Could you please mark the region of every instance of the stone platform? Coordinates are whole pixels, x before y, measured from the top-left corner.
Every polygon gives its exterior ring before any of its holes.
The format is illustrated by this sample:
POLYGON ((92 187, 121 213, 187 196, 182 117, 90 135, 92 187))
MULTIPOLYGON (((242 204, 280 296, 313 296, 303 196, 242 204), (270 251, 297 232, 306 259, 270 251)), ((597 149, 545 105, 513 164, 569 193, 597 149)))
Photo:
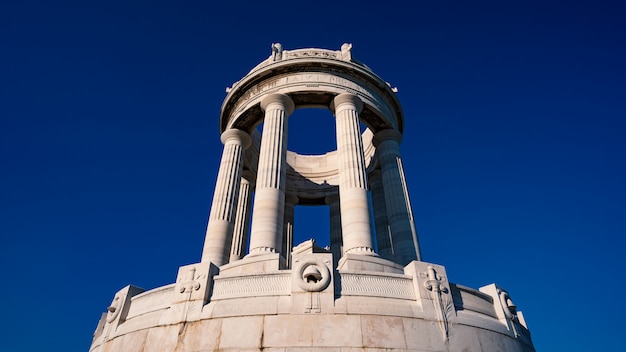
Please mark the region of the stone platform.
POLYGON ((338 270, 332 270, 332 254, 315 247, 312 241, 299 246, 293 255, 293 270, 281 269, 285 261, 277 253, 246 258, 218 269, 210 264, 194 264, 181 267, 176 283, 147 291, 129 285, 116 294, 111 306, 98 325, 90 352, 186 351, 458 351, 534 351, 522 313, 516 310, 506 291, 494 284, 476 290, 448 282, 444 266, 414 261, 403 268, 392 262, 376 257, 348 256, 340 261, 338 270))

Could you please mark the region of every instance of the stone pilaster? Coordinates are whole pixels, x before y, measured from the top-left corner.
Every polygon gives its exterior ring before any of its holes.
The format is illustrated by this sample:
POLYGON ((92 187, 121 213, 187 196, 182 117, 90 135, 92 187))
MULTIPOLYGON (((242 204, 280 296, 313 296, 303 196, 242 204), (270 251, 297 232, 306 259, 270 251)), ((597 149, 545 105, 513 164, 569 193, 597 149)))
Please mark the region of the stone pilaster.
POLYGON ((235 215, 239 195, 241 174, 243 167, 243 152, 251 145, 251 137, 245 132, 234 128, 223 132, 221 138, 224 147, 207 228, 202 258, 203 262, 209 261, 219 266, 228 262, 231 246, 235 215))
POLYGON ((246 254, 248 245, 248 233, 250 221, 251 203, 254 184, 254 174, 249 170, 244 170, 241 180, 240 188, 234 227, 230 258, 230 262, 238 260, 242 258, 246 254))
POLYGON ((382 257, 386 259, 393 260, 393 245, 387 215, 385 196, 381 171, 377 169, 369 175, 369 183, 372 196, 372 200, 374 215, 378 253, 382 257))
POLYGON ((283 230, 284 234, 283 241, 284 245, 282 250, 286 265, 289 269, 291 266, 291 254, 294 243, 294 230, 295 210, 295 206, 298 202, 299 198, 293 194, 286 194, 285 199, 285 206, 284 219, 283 230))
POLYGON ((382 177, 388 222, 391 233, 394 254, 396 262, 402 265, 406 265, 411 261, 417 259, 418 248, 417 237, 413 231, 414 227, 411 224, 409 213, 407 194, 403 180, 400 152, 399 144, 401 140, 401 134, 397 131, 389 129, 378 132, 374 137, 373 141, 376 146, 382 173, 382 177))
POLYGON ((282 246, 285 192, 287 137, 287 125, 288 117, 293 111, 295 107, 293 101, 286 94, 274 93, 265 97, 261 103, 261 107, 265 112, 264 124, 259 157, 250 243, 250 255, 255 255, 280 251, 282 246))
POLYGON ((339 197, 337 194, 333 194, 325 197, 325 203, 329 206, 330 220, 330 245, 331 251, 333 255, 333 259, 334 267, 336 267, 339 260, 343 255, 343 248, 341 226, 341 214, 339 197))
POLYGON ((340 162, 338 166, 340 179, 339 188, 343 243, 344 253, 367 254, 374 255, 370 225, 367 190, 367 179, 365 169, 364 150, 359 125, 359 114, 363 107, 363 103, 357 96, 350 94, 341 94, 335 97, 331 109, 334 109, 336 120, 337 148, 340 162))

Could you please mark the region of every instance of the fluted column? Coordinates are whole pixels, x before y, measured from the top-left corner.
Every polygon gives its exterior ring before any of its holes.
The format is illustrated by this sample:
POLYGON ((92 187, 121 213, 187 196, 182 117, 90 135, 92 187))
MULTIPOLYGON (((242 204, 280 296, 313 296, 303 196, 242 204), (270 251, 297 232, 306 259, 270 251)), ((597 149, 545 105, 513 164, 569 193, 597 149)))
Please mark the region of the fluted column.
POLYGON ((295 210, 295 206, 298 202, 299 198, 293 194, 285 194, 285 208, 284 212, 283 233, 284 231, 283 240, 283 247, 282 251, 285 259, 287 268, 291 268, 291 253, 294 243, 294 230, 295 210))
POLYGON ((278 93, 268 95, 262 100, 261 107, 265 112, 264 122, 259 157, 250 242, 250 255, 254 255, 279 251, 282 249, 283 226, 284 213, 287 135, 287 123, 288 117, 293 111, 295 107, 293 101, 286 95, 278 93))
POLYGON ((376 147, 381 167, 384 192, 388 221, 391 233, 393 245, 393 250, 396 260, 399 264, 406 265, 411 261, 417 259, 418 248, 417 237, 413 230, 409 215, 408 200, 406 195, 404 182, 402 180, 403 176, 401 172, 402 169, 399 144, 402 136, 398 131, 389 129, 378 132, 374 137, 373 142, 376 147))
POLYGON ((253 185, 254 185, 254 174, 249 170, 244 170, 242 175, 235 219, 233 235, 233 239, 230 256, 230 262, 241 259, 247 253, 248 239, 248 233, 250 226, 250 216, 253 185))
POLYGON ((333 194, 325 197, 325 203, 329 206, 330 220, 330 245, 331 251, 333 255, 334 267, 336 267, 339 260, 343 254, 343 248, 341 226, 341 214, 339 198, 338 194, 333 194))
POLYGON ((367 184, 363 145, 359 125, 359 114, 363 107, 363 103, 357 96, 350 94, 341 94, 334 98, 333 104, 336 120, 337 148, 340 162, 339 167, 339 193, 341 213, 342 231, 344 253, 367 254, 375 255, 373 250, 367 192, 367 184))
POLYGON ((401 158, 398 159, 399 173, 401 178, 405 200, 406 205, 410 223, 411 229, 416 247, 417 260, 422 261, 421 247, 419 241, 419 236, 416 228, 409 195, 402 160, 401 158))
POLYGON ((372 198, 372 202, 374 213, 378 254, 384 258, 389 259, 393 259, 393 249, 392 240, 387 217, 386 203, 383 185, 382 175, 381 170, 377 169, 369 175, 369 181, 372 198))
POLYGON ((243 152, 251 145, 251 138, 246 132, 235 129, 230 129, 221 134, 221 140, 224 146, 208 223, 202 257, 203 262, 209 261, 219 266, 225 263, 229 260, 235 216, 240 188, 240 181, 243 165, 243 152))

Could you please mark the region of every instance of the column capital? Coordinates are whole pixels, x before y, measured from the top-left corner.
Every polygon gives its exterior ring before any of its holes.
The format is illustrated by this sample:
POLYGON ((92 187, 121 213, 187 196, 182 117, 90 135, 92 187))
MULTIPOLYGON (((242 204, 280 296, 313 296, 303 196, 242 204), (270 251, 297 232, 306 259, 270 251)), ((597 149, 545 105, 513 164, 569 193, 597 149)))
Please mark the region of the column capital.
POLYGON ((402 134, 396 130, 392 129, 386 129, 380 131, 375 134, 373 138, 373 142, 374 146, 378 148, 379 145, 383 142, 387 140, 393 140, 400 144, 402 140, 402 134))
POLYGON ((342 105, 347 104, 351 104, 359 114, 362 110, 364 105, 361 99, 357 96, 353 94, 347 93, 342 93, 344 94, 337 95, 330 104, 330 108, 333 113, 342 105))
POLYGON ((280 104, 285 111, 285 116, 289 116, 295 110, 295 105, 292 99, 288 95, 280 93, 272 93, 263 98, 260 104, 261 109, 265 112, 269 105, 274 104, 280 104))
POLYGON ((242 145, 243 148, 246 149, 250 147, 252 141, 250 136, 247 132, 234 128, 233 129, 229 129, 225 131, 221 134, 221 142, 225 145, 230 141, 234 141, 238 144, 242 145))

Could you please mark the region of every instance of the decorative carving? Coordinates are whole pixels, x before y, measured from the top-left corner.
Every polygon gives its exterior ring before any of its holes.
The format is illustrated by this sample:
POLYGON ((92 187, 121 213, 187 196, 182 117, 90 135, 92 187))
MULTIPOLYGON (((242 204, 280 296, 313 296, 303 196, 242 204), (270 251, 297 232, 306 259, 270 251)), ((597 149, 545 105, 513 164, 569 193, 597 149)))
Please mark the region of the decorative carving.
POLYGON ((278 61, 282 60, 283 52, 282 44, 280 43, 272 43, 272 61, 278 61))
POLYGON ((341 289, 342 295, 368 296, 381 297, 389 297, 408 300, 415 300, 415 292, 412 285, 412 280, 409 278, 386 276, 381 276, 367 273, 369 274, 341 274, 341 281, 342 285, 341 289))
POLYGON ((351 48, 352 50, 352 44, 348 43, 344 43, 341 47, 341 59, 345 61, 351 61, 352 59, 351 48))
POLYGON ((299 287, 305 291, 310 292, 320 292, 327 288, 330 282, 330 272, 327 265, 331 263, 325 263, 320 260, 311 258, 308 258, 303 260, 296 260, 296 282, 299 287))
POLYGON ((392 92, 396 93, 398 92, 398 88, 396 87, 392 87, 392 85, 388 82, 384 82, 388 85, 387 86, 391 88, 392 92))
POLYGON ((200 282, 195 281, 201 277, 195 278, 196 267, 190 267, 187 271, 183 278, 179 281, 179 285, 178 289, 181 294, 186 292, 190 293, 194 290, 199 290, 201 286, 200 282))
POLYGON ((500 299, 500 301, 504 309, 504 312, 507 317, 507 318, 512 319, 517 315, 516 305, 515 305, 507 292, 503 290, 499 290, 498 295, 500 299))
POLYGON ((214 282, 212 300, 225 299, 239 297, 265 296, 274 295, 284 295, 290 293, 290 274, 284 274, 270 274, 243 276, 234 277, 230 278, 226 277, 224 278, 216 277, 214 282))
POLYGON ((511 325, 514 333, 517 338, 520 335, 518 331, 516 326, 519 322, 517 315, 517 308, 510 297, 507 291, 500 289, 497 290, 500 303, 502 306, 505 315, 507 319, 511 321, 511 325))
POLYGON ((309 292, 308 295, 309 295, 309 299, 308 303, 305 307, 305 313, 321 313, 320 292, 309 292))
POLYGON ((298 58, 302 57, 309 58, 313 57, 332 58, 337 58, 337 54, 333 52, 325 50, 301 50, 303 51, 297 50, 299 51, 290 51, 288 55, 288 58, 298 58))
POLYGON ((445 294, 449 293, 447 286, 441 283, 446 281, 445 277, 439 276, 431 265, 427 267, 427 272, 422 272, 421 276, 428 279, 423 283, 425 288, 430 292, 433 299, 434 308, 441 319, 438 323, 439 327, 442 332, 445 341, 447 341, 449 337, 449 330, 448 313, 452 309, 452 303, 447 294, 445 297, 449 299, 444 299, 444 295, 445 294))
POLYGON ((125 293, 122 295, 116 295, 113 300, 111 304, 107 309, 107 316, 106 321, 109 323, 113 322, 117 317, 122 309, 122 305, 126 297, 125 293))

